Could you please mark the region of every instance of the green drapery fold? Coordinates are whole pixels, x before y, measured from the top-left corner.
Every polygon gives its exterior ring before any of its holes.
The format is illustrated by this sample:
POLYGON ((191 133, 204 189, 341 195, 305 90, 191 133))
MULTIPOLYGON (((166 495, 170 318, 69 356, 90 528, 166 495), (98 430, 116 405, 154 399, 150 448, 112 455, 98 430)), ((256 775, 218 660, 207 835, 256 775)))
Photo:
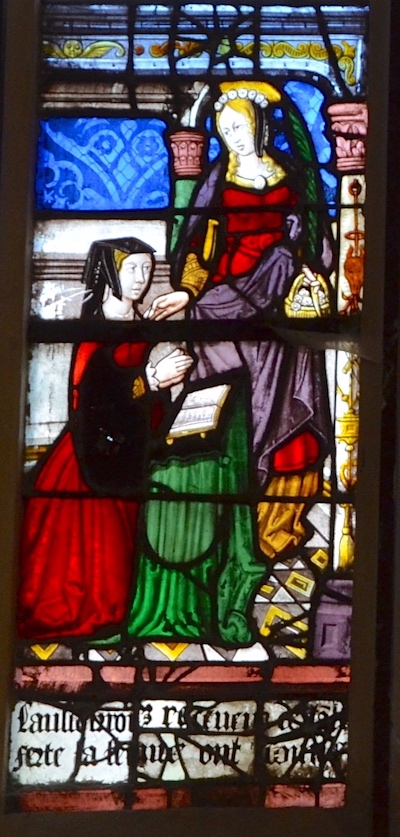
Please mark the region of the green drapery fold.
POLYGON ((143 524, 146 534, 144 547, 138 557, 138 570, 135 582, 133 603, 128 617, 127 630, 131 637, 165 640, 198 640, 235 646, 254 642, 250 611, 253 597, 266 572, 266 565, 257 560, 257 541, 253 509, 249 505, 233 501, 236 494, 245 492, 249 486, 249 444, 246 408, 243 393, 234 401, 232 413, 223 435, 222 450, 187 459, 175 457, 164 465, 154 465, 151 475, 152 483, 167 488, 171 499, 151 499, 143 508, 143 524), (173 493, 193 493, 193 500, 173 499, 173 493), (196 493, 215 497, 214 502, 196 500, 196 493), (222 502, 225 494, 231 495, 231 503, 222 502))

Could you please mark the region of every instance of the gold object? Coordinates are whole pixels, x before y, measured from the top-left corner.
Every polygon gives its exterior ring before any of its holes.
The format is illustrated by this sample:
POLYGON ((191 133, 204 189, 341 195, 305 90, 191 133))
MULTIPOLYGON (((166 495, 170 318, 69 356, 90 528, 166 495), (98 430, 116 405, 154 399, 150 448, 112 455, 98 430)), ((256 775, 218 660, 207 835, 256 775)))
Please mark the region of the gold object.
POLYGON ((137 399, 141 397, 146 393, 146 389, 143 378, 139 375, 134 381, 132 389, 132 395, 133 399, 137 399))
POLYGON ((329 315, 330 311, 329 296, 329 290, 327 282, 321 274, 318 274, 314 277, 319 280, 320 288, 323 292, 324 298, 320 300, 319 293, 319 289, 313 287, 305 288, 304 281, 306 277, 303 271, 295 278, 288 295, 284 301, 284 307, 285 313, 288 318, 314 318, 329 315), (300 292, 304 289, 303 294, 300 292))
POLYGON ((206 269, 202 268, 198 261, 197 255, 194 253, 188 253, 183 270, 180 287, 184 290, 187 288, 189 290, 196 296, 201 292, 208 278, 208 272, 206 269))
MULTIPOLYGON (((350 491, 355 487, 357 480, 357 449, 359 426, 358 406, 359 402, 359 358, 355 355, 347 354, 347 361, 342 371, 349 377, 348 391, 344 392, 338 384, 337 387, 341 400, 347 404, 348 408, 344 415, 336 419, 339 429, 337 440, 345 445, 347 456, 346 460, 341 465, 339 471, 339 479, 346 491, 350 491)), ((354 563, 354 556, 355 546, 352 515, 352 506, 348 504, 343 504, 344 514, 344 520, 339 547, 339 570, 348 571, 354 563)))
POLYGON ((322 492, 323 496, 330 497, 331 497, 332 491, 330 482, 327 480, 323 480, 323 488, 322 492))
POLYGON ((357 463, 356 448, 358 440, 359 430, 359 417, 358 413, 359 397, 359 358, 355 355, 347 354, 347 361, 342 371, 349 377, 349 384, 347 393, 343 391, 338 384, 337 389, 342 401, 348 405, 348 409, 343 416, 337 418, 339 429, 337 436, 338 442, 344 443, 346 447, 347 457, 347 461, 342 464, 339 473, 340 480, 347 491, 351 490, 356 485, 356 469, 357 463))
POLYGON ((340 506, 344 509, 344 520, 341 537, 339 545, 339 570, 346 571, 351 569, 354 562, 355 543, 354 538, 352 518, 352 506, 349 504, 344 504, 340 506))
POLYGON ((206 262, 213 258, 215 250, 217 237, 218 221, 210 218, 208 221, 207 230, 203 248, 203 257, 206 262))

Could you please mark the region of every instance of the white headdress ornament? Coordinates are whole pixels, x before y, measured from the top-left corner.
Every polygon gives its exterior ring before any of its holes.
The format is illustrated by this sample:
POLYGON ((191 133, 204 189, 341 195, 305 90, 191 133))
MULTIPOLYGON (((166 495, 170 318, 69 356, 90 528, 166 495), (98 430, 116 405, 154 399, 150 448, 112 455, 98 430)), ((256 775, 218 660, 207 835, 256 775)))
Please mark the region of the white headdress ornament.
POLYGON ((228 102, 237 99, 248 99, 258 105, 263 111, 268 105, 268 100, 263 93, 258 92, 254 89, 247 90, 246 88, 239 88, 238 90, 234 89, 229 90, 227 93, 223 93, 214 104, 214 108, 217 112, 221 111, 228 102))

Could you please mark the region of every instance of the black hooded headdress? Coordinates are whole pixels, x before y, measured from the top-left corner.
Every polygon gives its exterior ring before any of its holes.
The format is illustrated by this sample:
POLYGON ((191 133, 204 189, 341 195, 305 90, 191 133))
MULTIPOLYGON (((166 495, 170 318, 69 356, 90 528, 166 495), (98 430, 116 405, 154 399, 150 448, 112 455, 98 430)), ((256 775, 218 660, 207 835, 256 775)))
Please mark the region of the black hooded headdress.
POLYGON ((121 300, 122 294, 118 270, 114 258, 114 250, 128 254, 147 253, 151 256, 153 270, 155 265, 154 250, 151 246, 141 240, 131 237, 106 240, 94 241, 90 246, 81 281, 86 285, 87 295, 82 307, 82 316, 102 317, 102 306, 105 287, 109 286, 114 296, 121 300))

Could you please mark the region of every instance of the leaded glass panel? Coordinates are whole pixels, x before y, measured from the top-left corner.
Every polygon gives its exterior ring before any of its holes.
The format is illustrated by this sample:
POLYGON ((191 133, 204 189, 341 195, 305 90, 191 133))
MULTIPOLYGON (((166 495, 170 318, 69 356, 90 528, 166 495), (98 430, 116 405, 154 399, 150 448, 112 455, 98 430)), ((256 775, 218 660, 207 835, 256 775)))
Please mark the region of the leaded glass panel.
POLYGON ((42 75, 36 170, 29 360, 25 444, 18 631, 9 771, 9 808, 20 811, 147 809, 204 805, 339 807, 345 805, 356 506, 360 364, 357 347, 364 284, 367 108, 367 7, 363 4, 341 5, 85 3, 42 3, 42 75))

